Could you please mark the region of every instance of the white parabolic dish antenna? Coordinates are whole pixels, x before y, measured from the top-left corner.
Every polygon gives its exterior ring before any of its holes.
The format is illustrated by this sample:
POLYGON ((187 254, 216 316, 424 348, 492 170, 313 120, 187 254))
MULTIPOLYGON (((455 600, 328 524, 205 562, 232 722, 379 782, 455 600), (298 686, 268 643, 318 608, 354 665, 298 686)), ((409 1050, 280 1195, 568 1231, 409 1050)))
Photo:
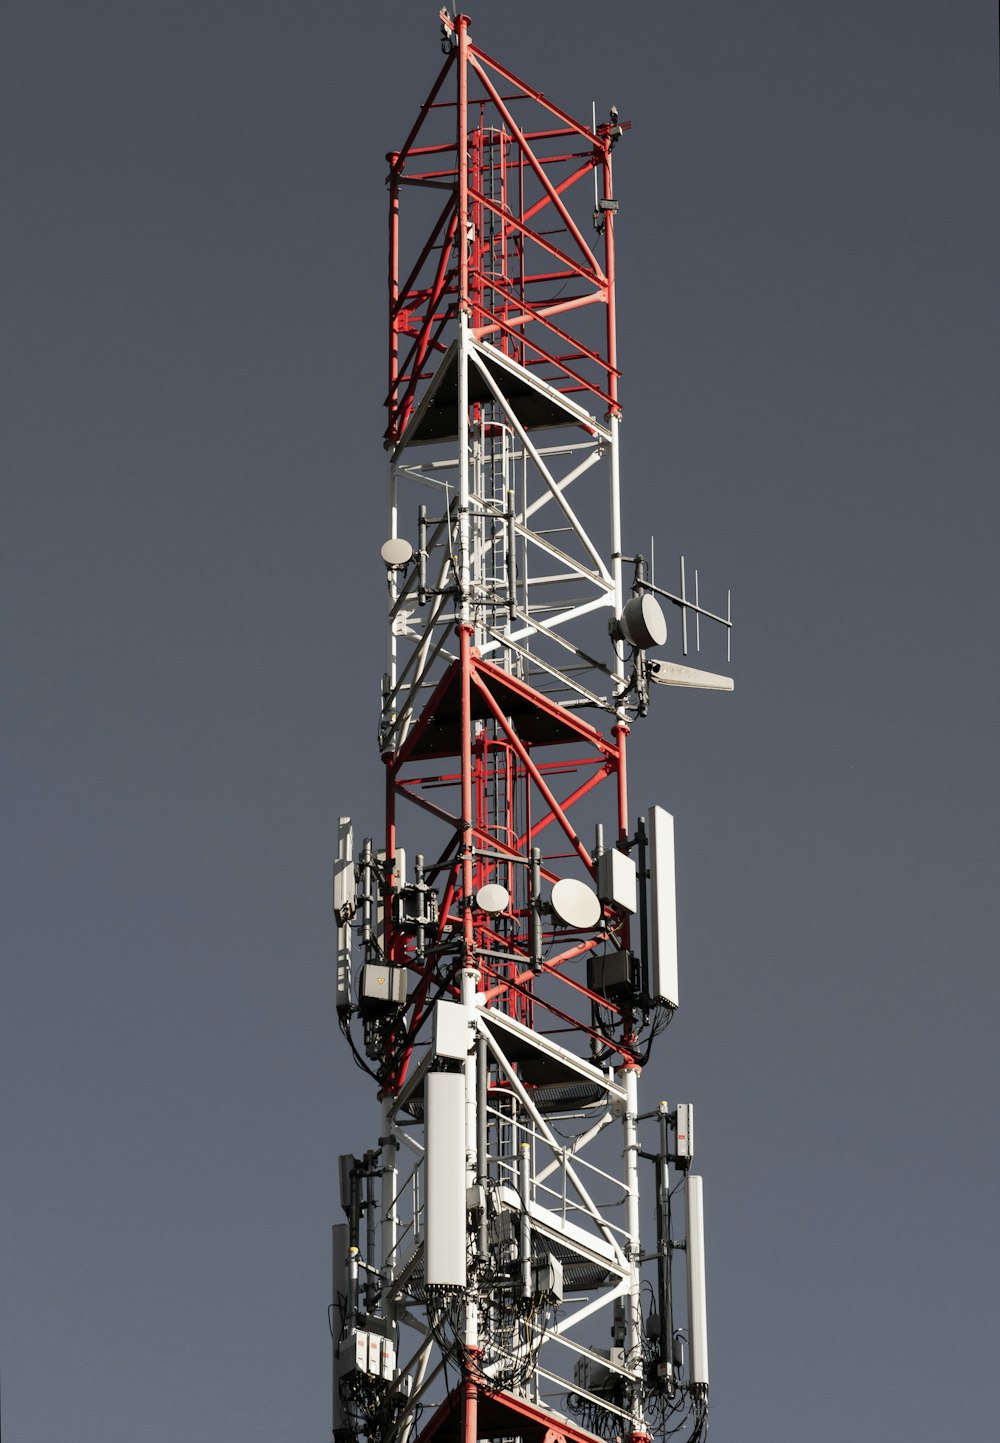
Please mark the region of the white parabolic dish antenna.
POLYGON ((648 591, 631 597, 624 605, 620 625, 625 639, 640 649, 663 645, 667 638, 667 623, 661 607, 655 597, 648 591))
POLYGON ((476 904, 483 911, 489 914, 497 914, 506 910, 510 902, 510 895, 507 889, 499 883, 488 883, 479 888, 476 894, 476 904))
POLYGON ((386 565, 394 567, 407 565, 413 554, 412 546, 405 538, 395 537, 385 541, 380 549, 381 558, 386 565))
POLYGON ((602 905, 595 891, 584 883, 572 878, 562 878, 554 884, 551 895, 551 905, 558 918, 565 926, 582 929, 591 929, 597 926, 602 914, 602 905))

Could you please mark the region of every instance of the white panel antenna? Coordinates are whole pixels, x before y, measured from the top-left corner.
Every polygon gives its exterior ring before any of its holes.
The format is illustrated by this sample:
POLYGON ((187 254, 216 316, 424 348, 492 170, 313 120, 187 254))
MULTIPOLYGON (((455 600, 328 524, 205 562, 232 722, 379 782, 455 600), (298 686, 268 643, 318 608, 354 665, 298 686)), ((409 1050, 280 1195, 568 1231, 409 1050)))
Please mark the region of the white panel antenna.
POLYGON ((340 817, 338 824, 338 853, 334 864, 333 883, 333 910, 339 922, 345 913, 349 915, 355 904, 355 893, 356 881, 353 860, 353 830, 350 817, 340 817))
POLYGON ((332 1264, 333 1306, 332 1329, 335 1344, 342 1328, 347 1322, 349 1311, 349 1280, 348 1257, 350 1245, 350 1228, 347 1222, 334 1224, 332 1230, 332 1264))
POLYGON ((333 874, 333 908, 337 924, 336 1004, 339 1013, 349 1010, 351 1003, 351 934, 350 919, 356 906, 356 877, 353 859, 353 831, 350 817, 340 817, 338 824, 338 851, 333 874))
POLYGON ((405 849, 397 846, 394 856, 393 889, 398 890, 407 885, 407 858, 405 849))
POLYGON ((651 913, 651 940, 650 993, 655 1001, 674 1007, 678 1006, 678 969, 674 829, 674 817, 661 807, 655 806, 649 809, 647 821, 649 841, 651 913))
POLYGON ((707 1306, 702 1177, 688 1173, 685 1185, 687 1242, 688 1325, 690 1353, 690 1381, 697 1387, 706 1389, 709 1382, 707 1326, 707 1306))
POLYGON ((689 1165, 694 1156, 694 1139, 693 1104, 678 1104, 676 1111, 676 1158, 679 1165, 689 1165))
POLYGON ((615 905, 630 915, 637 911, 637 865, 631 857, 615 848, 611 848, 598 855, 596 877, 598 894, 603 902, 615 905))
POLYGON ((440 1000, 435 1004, 433 1030, 435 1056, 463 1062, 469 1053, 473 1039, 470 1030, 470 1011, 463 1004, 440 1000))
POLYGON ((426 1196, 425 1282, 428 1288, 466 1289, 467 1281, 466 1254, 466 1166, 465 1137, 466 1081, 463 1073, 431 1072, 426 1076, 425 1095, 426 1158, 425 1180, 426 1196))
POLYGON ((333 1345, 333 1409, 334 1431, 344 1426, 339 1386, 342 1370, 338 1362, 341 1334, 347 1320, 349 1305, 348 1251, 350 1243, 350 1231, 347 1223, 338 1223, 332 1227, 332 1280, 333 1300, 330 1320, 333 1345))

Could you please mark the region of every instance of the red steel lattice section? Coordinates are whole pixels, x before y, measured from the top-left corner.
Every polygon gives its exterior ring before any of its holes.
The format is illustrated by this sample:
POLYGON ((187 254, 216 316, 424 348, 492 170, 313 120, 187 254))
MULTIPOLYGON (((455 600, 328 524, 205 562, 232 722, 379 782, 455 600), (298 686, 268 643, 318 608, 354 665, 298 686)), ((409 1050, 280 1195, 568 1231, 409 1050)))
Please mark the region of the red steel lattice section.
MULTIPOLYGON (((483 979, 485 1002, 546 1033, 571 1032, 610 1044, 599 1018, 621 1020, 621 1009, 588 987, 586 960, 604 946, 627 945, 627 929, 608 909, 606 929, 575 932, 549 917, 536 925, 545 960, 533 955, 530 873, 535 849, 540 878, 551 884, 573 867, 592 877, 595 863, 575 817, 602 782, 614 786, 618 834, 627 829, 624 753, 626 726, 616 727, 615 741, 470 649, 443 677, 400 752, 387 755, 387 857, 395 856, 400 801, 411 803, 442 825, 443 846, 429 868, 441 897, 435 935, 421 957, 411 930, 386 918, 386 956, 419 976, 411 993, 405 1036, 400 1038, 390 1091, 404 1081, 412 1047, 436 997, 434 987, 447 977, 446 993, 458 995, 457 971, 467 963, 476 966, 483 979), (510 900, 500 913, 490 914, 474 904, 480 888, 492 882, 504 885, 510 900)), ((628 1028, 613 1050, 628 1055, 628 1028)))
POLYGON ((390 290, 388 440, 398 443, 447 346, 449 325, 460 311, 468 317, 472 335, 519 361, 561 394, 618 414, 618 372, 615 353, 613 228, 602 224, 606 207, 613 204, 611 151, 623 128, 615 122, 592 128, 581 124, 470 41, 467 17, 441 14, 453 34, 454 44, 402 148, 388 155, 390 203, 390 290), (570 192, 592 184, 597 176, 594 243, 585 236, 566 204, 570 192), (425 212, 414 226, 423 241, 415 251, 401 231, 418 194, 425 212))

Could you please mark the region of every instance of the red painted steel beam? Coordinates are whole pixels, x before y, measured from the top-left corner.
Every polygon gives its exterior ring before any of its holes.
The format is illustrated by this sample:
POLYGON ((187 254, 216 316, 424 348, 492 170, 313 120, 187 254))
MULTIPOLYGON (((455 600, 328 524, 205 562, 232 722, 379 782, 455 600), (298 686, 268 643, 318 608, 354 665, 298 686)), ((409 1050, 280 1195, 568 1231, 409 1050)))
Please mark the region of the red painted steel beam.
POLYGON ((404 164, 414 142, 421 129, 448 74, 456 63, 456 54, 454 50, 449 53, 427 98, 423 104, 416 120, 402 146, 395 154, 396 160, 393 169, 398 172, 404 164))
POLYGON ((600 267, 592 267, 576 262, 540 232, 532 229, 514 214, 509 214, 489 198, 474 192, 470 192, 483 206, 501 218, 504 222, 520 232, 529 240, 548 252, 571 269, 573 273, 590 282, 598 289, 598 293, 603 295, 605 287, 605 278, 600 267))
POLYGON ((524 98, 532 100, 542 108, 561 119, 568 130, 581 136, 596 146, 601 144, 600 138, 591 130, 552 102, 540 91, 530 87, 500 62, 473 44, 470 48, 479 60, 504 79, 520 88, 524 98))
POLYGON ((560 805, 547 785, 542 775, 534 764, 526 748, 480 676, 473 674, 473 680, 486 701, 499 725, 510 741, 517 755, 564 831, 568 839, 589 870, 593 872, 593 863, 589 853, 569 821, 560 805))
POLYGON ((588 244, 563 204, 561 198, 549 179, 543 167, 534 155, 525 137, 481 67, 472 59, 471 63, 487 88, 497 108, 525 153, 527 159, 543 187, 547 191, 554 206, 583 253, 588 259, 595 273, 600 273, 600 267, 588 244))

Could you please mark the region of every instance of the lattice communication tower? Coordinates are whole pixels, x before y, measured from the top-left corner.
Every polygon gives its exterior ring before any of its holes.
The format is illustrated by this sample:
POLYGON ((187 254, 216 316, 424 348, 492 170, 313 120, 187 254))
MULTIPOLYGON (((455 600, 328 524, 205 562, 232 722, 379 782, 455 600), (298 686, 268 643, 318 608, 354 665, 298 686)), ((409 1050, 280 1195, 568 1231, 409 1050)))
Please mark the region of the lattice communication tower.
POLYGON ((708 1375, 701 1178, 694 1174, 691 1104, 639 1104, 639 1072, 678 1003, 673 818, 659 805, 630 818, 625 751, 632 721, 648 712, 651 682, 731 690, 730 680, 653 654, 668 639, 663 603, 679 615, 683 653, 709 622, 729 632, 731 615, 708 612, 681 572, 677 593, 656 586, 641 557, 623 552, 619 499, 619 376, 615 337, 615 200, 611 155, 628 127, 613 107, 605 123, 577 121, 471 42, 468 16, 440 12, 444 64, 401 149, 389 155, 388 538, 381 551, 388 589, 388 647, 379 736, 386 777, 384 834, 355 848, 350 820, 342 817, 334 876, 338 1019, 356 1059, 377 1085, 382 1125, 371 1150, 339 1159, 344 1220, 333 1227, 333 1427, 336 1443, 475 1443, 479 1439, 550 1443, 700 1436, 707 1418, 708 1375))

